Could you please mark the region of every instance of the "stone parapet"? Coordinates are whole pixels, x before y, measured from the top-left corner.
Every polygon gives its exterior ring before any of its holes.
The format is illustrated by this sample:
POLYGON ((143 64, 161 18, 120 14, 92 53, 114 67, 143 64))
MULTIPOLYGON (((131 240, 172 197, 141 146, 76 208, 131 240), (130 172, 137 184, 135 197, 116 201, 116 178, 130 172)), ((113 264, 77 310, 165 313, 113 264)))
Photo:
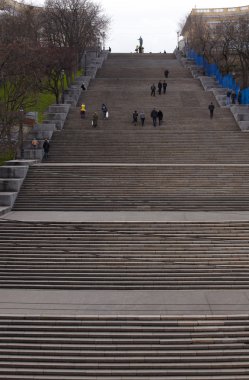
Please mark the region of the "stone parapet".
POLYGON ((0 177, 3 178, 23 178, 26 176, 28 169, 28 165, 24 165, 16 166, 18 165, 13 166, 7 165, 3 165, 5 166, 0 166, 0 177))
POLYGON ((13 206, 15 201, 24 179, 27 174, 29 166, 36 162, 32 160, 28 161, 29 160, 11 160, 6 162, 6 165, 0 167, 0 202, 1 214, 9 211, 13 206))
POLYGON ((5 166, 31 166, 39 162, 36 160, 21 159, 19 160, 10 160, 5 162, 5 166))
MULTIPOLYGON (((26 147, 28 148, 25 149, 25 155, 27 159, 32 159, 40 161, 43 159, 43 155, 44 155, 43 149, 39 148, 35 149, 26 147)), ((41 147, 43 144, 43 142, 41 142, 41 147)))
POLYGON ((0 192, 0 203, 1 207, 6 206, 14 207, 13 206, 17 196, 17 192, 13 192, 3 191, 4 192, 0 192))
POLYGON ((49 112, 45 113, 46 122, 47 121, 53 121, 60 120, 65 121, 66 117, 67 117, 67 113, 57 112, 49 112))
POLYGON ((6 178, 0 178, 0 192, 18 192, 22 184, 23 180, 22 178, 12 178, 14 179, 6 178))
POLYGON ((65 117, 64 119, 59 117, 58 114, 47 114, 48 119, 43 121, 44 124, 51 124, 51 123, 55 124, 56 129, 54 130, 59 130, 63 129, 64 123, 65 121, 65 117))
POLYGON ((243 132, 248 132, 249 130, 249 110, 248 106, 244 105, 232 105, 231 104, 230 109, 236 121, 240 128, 243 132))
POLYGON ((61 113, 68 114, 70 107, 68 104, 55 104, 48 107, 48 112, 51 113, 61 113))

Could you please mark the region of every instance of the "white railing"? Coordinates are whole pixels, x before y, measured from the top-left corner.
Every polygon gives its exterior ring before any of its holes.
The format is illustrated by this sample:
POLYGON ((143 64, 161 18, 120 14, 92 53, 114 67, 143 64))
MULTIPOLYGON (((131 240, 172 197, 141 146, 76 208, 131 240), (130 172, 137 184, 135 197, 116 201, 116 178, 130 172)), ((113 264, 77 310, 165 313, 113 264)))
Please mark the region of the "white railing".
POLYGON ((197 9, 195 8, 191 10, 192 15, 196 14, 200 14, 200 13, 204 14, 205 13, 210 15, 211 14, 215 14, 219 13, 223 15, 227 13, 242 13, 249 12, 249 5, 247 6, 236 7, 228 8, 205 8, 197 9))

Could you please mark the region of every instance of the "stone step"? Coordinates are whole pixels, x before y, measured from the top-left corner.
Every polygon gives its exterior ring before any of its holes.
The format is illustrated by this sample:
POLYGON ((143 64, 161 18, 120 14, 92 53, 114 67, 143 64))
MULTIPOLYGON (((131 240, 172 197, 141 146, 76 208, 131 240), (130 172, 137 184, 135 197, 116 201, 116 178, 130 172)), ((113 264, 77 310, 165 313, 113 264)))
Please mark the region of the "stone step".
MULTIPOLYGON (((22 223, 5 221, 0 223, 0 283, 2 288, 39 289, 111 289, 115 290, 130 289, 156 289, 160 290, 187 289, 249 289, 248 275, 249 271, 248 238, 249 222, 209 223, 77 223, 22 223)), ((242 336, 247 335, 244 330, 242 336)))
POLYGON ((96 210, 141 210, 145 209, 162 211, 169 210, 249 210, 249 167, 245 166, 158 166, 90 166, 71 165, 69 166, 59 165, 35 166, 31 167, 20 192, 14 207, 15 210, 73 210, 77 211, 96 210))
POLYGON ((81 379, 150 379, 155 378, 160 379, 183 380, 187 377, 191 380, 206 380, 211 378, 217 380, 245 379, 248 374, 249 352, 245 345, 246 338, 241 337, 241 333, 248 330, 248 316, 223 316, 175 317, 161 316, 157 317, 143 316, 106 317, 100 316, 84 317, 14 316, 0 316, 0 325, 4 334, 0 338, 0 375, 7 380, 14 379, 48 379, 52 380, 81 379), (236 325, 241 328, 236 331, 236 325), (119 336, 122 330, 124 335, 119 336))

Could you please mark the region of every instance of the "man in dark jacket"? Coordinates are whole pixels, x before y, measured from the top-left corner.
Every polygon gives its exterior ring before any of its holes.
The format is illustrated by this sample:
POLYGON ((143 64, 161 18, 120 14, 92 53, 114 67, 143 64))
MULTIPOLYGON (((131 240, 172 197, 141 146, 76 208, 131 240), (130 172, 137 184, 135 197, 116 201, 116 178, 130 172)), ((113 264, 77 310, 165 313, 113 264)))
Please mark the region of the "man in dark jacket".
POLYGON ((153 83, 151 87, 151 96, 155 96, 156 88, 155 84, 153 83))
POLYGON ((159 81, 158 84, 158 91, 159 95, 161 95, 162 87, 163 86, 161 81, 159 81))
POLYGON ((163 114, 161 110, 160 111, 159 109, 158 114, 159 125, 161 125, 163 118, 163 114))
POLYGON ((163 92, 165 95, 167 87, 167 83, 164 79, 163 86, 163 92))
POLYGON ((136 125, 137 125, 138 119, 138 112, 135 110, 133 113, 133 124, 136 125))
POLYGON ((167 68, 164 72, 165 78, 168 78, 169 72, 169 70, 167 68))
POLYGON ((154 108, 151 113, 151 117, 153 121, 153 126, 156 127, 157 123, 158 112, 157 112, 155 108, 154 108))
POLYGON ((92 118, 92 127, 96 128, 98 124, 98 116, 97 112, 94 112, 92 118))
POLYGON ((103 118, 106 119, 107 118, 107 114, 108 110, 107 106, 103 103, 101 107, 101 109, 103 114, 103 118))
POLYGON ((46 158, 47 160, 49 151, 50 145, 48 139, 46 138, 43 144, 44 156, 45 160, 46 158))
POLYGON ((211 102, 209 106, 208 107, 210 114, 210 118, 212 119, 213 118, 213 114, 215 106, 214 106, 212 102, 211 102))

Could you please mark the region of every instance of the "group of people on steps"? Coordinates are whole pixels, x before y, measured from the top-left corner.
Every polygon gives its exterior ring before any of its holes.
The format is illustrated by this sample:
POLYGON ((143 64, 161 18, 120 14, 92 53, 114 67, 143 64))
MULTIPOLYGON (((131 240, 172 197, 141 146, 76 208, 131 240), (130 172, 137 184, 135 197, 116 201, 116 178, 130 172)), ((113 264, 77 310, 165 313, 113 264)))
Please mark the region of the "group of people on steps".
MULTIPOLYGON (((109 112, 107 106, 103 103, 102 102, 101 111, 102 111, 103 119, 108 119, 109 117, 109 112)), ((98 113, 95 111, 92 116, 92 122, 91 124, 93 128, 97 127, 98 123, 98 113)), ((86 116, 86 106, 83 102, 80 107, 80 115, 83 120, 86 116)))
MULTIPOLYGON (((48 157, 50 146, 49 139, 47 138, 46 137, 42 145, 44 153, 43 157, 45 158, 43 159, 48 159, 48 157)), ((35 137, 34 139, 32 139, 31 143, 32 147, 34 150, 38 148, 40 143, 39 142, 35 137)))
MULTIPOLYGON (((151 118, 152 118, 153 126, 156 127, 157 125, 157 120, 160 126, 163 120, 163 112, 160 110, 157 111, 154 107, 150 114, 151 118)), ((138 114, 139 113, 135 110, 133 113, 132 118, 132 123, 136 126, 138 123, 138 119, 139 119, 142 126, 143 127, 145 123, 145 115, 144 111, 142 111, 138 114)))
MULTIPOLYGON (((153 108, 150 114, 150 116, 152 120, 153 126, 156 127, 157 125, 157 120, 160 126, 163 120, 163 113, 160 109, 158 110, 155 108, 153 108)), ((132 123, 137 126, 138 120, 139 117, 140 121, 140 122, 143 127, 145 123, 145 115, 144 111, 140 111, 139 115, 136 109, 133 113, 132 118, 132 123)), ((157 87, 158 94, 161 95, 163 90, 163 94, 166 94, 167 87, 167 83, 164 79, 164 81, 159 80, 157 87)), ((151 96, 156 96, 156 87, 154 82, 151 86, 151 96)), ((165 68, 164 73, 165 78, 168 78, 169 74, 169 70, 165 68)))
MULTIPOLYGON (((157 120, 158 120, 158 124, 161 125, 163 118, 163 112, 159 109, 157 112, 156 108, 153 108, 150 115, 152 119, 154 128, 157 124, 157 120)), ((133 113, 132 118, 132 123, 136 126, 138 122, 138 118, 139 118, 142 126, 144 126, 145 122, 145 115, 144 111, 142 111, 138 114, 139 113, 135 110, 133 113)), ((166 94, 167 87, 167 83, 164 79, 164 81, 159 80, 157 87, 158 89, 158 94, 161 95, 163 90, 163 94, 166 94)), ((102 115, 103 115, 103 119, 108 119, 109 117, 109 112, 107 106, 103 103, 101 107, 102 115)), ((91 124, 93 128, 97 127, 98 123, 98 113, 94 112, 92 116, 92 120, 91 124)), ((86 116, 86 106, 83 102, 80 107, 80 116, 83 120, 86 116)), ((153 83, 151 87, 151 95, 154 96, 156 95, 156 87, 154 83, 153 83)), ((169 69, 165 69, 164 74, 165 78, 168 78, 169 73, 169 69)), ((85 88, 82 89, 85 90, 85 88)))

